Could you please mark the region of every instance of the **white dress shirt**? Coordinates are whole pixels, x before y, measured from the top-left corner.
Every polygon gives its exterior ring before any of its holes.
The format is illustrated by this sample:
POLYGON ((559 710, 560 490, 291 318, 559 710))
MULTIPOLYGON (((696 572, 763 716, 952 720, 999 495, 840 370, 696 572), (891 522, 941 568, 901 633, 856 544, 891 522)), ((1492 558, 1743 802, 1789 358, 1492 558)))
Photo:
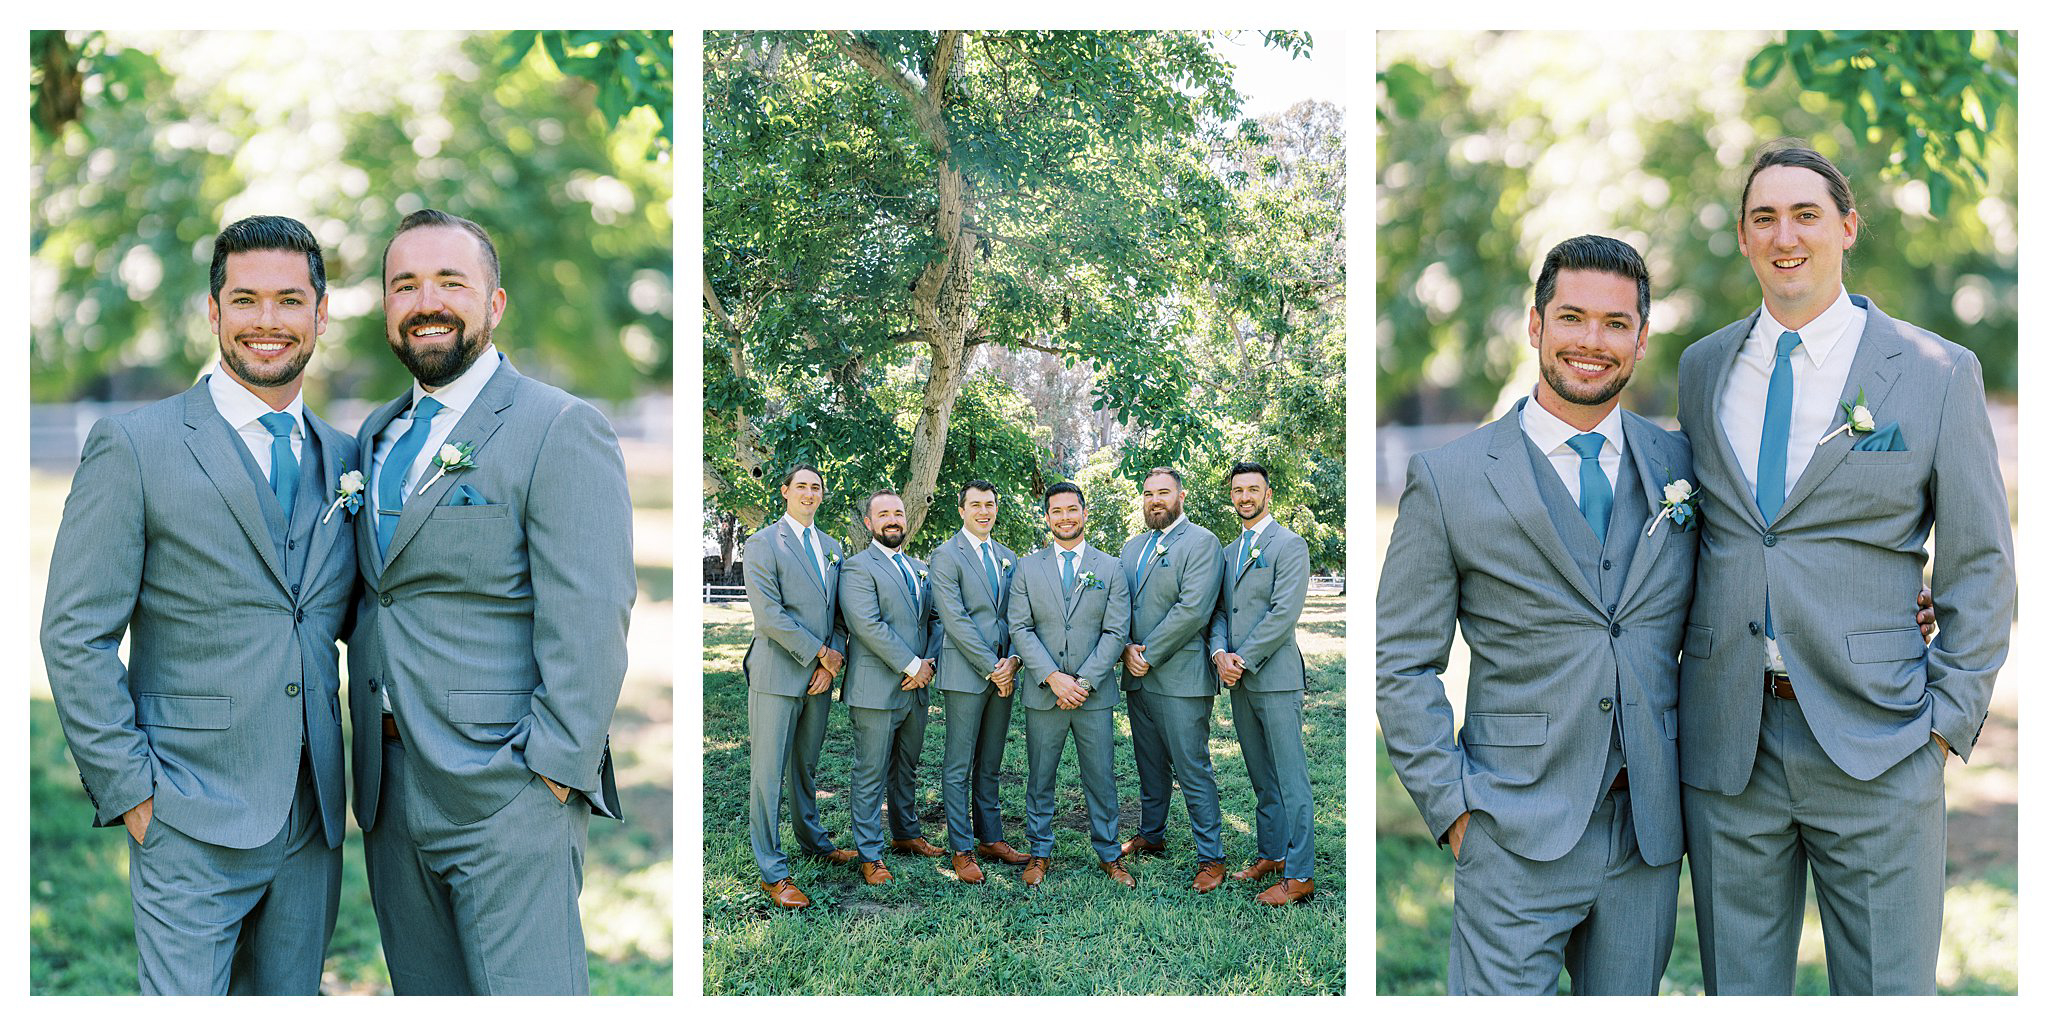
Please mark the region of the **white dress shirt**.
MULTIPOLYGON (((878 550, 893 572, 901 579, 904 567, 910 565, 907 557, 901 565, 897 561, 900 550, 892 549, 882 543, 877 539, 871 539, 871 548, 878 550)), ((906 677, 916 675, 922 668, 923 658, 913 653, 911 660, 901 670, 906 677)), ((922 603, 914 581, 905 583, 910 586, 913 607, 920 616, 923 612, 922 603)), ((915 566, 910 566, 911 571, 915 575, 915 566)))
POLYGON ((207 378, 209 395, 217 411, 243 443, 267 481, 272 477, 271 454, 274 436, 260 421, 261 416, 274 412, 285 412, 292 416, 294 424, 289 437, 294 458, 301 462, 303 474, 303 440, 305 436, 305 412, 302 394, 295 396, 283 411, 276 411, 223 369, 216 366, 207 378))
POLYGON ((822 534, 813 526, 807 527, 795 520, 793 516, 787 514, 781 519, 786 529, 795 538, 798 551, 803 551, 803 533, 807 530, 811 531, 811 556, 820 582, 825 581, 825 552, 822 534))
MULTIPOLYGON (((1841 399, 1867 318, 1867 312, 1853 305, 1845 288, 1825 311, 1797 331, 1802 343, 1788 356, 1794 383, 1786 462, 1786 488, 1789 495, 1839 412, 1841 399)), ((1745 339, 1730 370, 1717 414, 1753 500, 1765 407, 1779 336, 1787 330, 1764 306, 1750 335, 1745 339)))
MULTIPOLYGON (((1523 405, 1521 424, 1524 433, 1546 457, 1575 504, 1580 501, 1580 465, 1583 457, 1567 443, 1582 431, 1549 412, 1533 397, 1523 405)), ((1618 404, 1590 431, 1605 438, 1596 462, 1609 482, 1610 495, 1616 492, 1625 443, 1618 404)))
POLYGON ((1151 544, 1141 553, 1139 565, 1149 569, 1151 560, 1157 559, 1159 554, 1164 548, 1164 535, 1172 533, 1183 523, 1187 520, 1184 512, 1171 523, 1164 528, 1154 532, 1151 544))
MULTIPOLYGON (((967 547, 974 555, 975 568, 985 576, 987 571, 982 562, 982 555, 985 551, 990 564, 997 568, 998 576, 997 584, 1000 589, 1001 577, 1001 559, 994 553, 992 536, 988 538, 977 538, 964 525, 959 534, 967 547)), ((1000 602, 1000 590, 995 598, 1000 602)))

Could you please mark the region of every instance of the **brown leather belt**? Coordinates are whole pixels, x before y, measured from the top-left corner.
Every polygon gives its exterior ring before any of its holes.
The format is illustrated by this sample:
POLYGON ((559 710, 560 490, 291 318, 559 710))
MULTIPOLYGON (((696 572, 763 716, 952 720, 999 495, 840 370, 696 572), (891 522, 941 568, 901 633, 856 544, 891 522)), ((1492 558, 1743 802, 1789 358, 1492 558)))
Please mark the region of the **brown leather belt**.
POLYGON ((1610 788, 1610 791, 1626 791, 1628 788, 1628 775, 1627 768, 1624 766, 1618 770, 1617 774, 1610 788))
POLYGON ((1797 701, 1797 695, 1793 688, 1788 675, 1780 672, 1766 670, 1764 677, 1764 687, 1767 695, 1776 698, 1789 701, 1797 701))
POLYGON ((402 739, 395 722, 394 715, 385 712, 382 716, 382 735, 384 739, 402 743, 402 739))

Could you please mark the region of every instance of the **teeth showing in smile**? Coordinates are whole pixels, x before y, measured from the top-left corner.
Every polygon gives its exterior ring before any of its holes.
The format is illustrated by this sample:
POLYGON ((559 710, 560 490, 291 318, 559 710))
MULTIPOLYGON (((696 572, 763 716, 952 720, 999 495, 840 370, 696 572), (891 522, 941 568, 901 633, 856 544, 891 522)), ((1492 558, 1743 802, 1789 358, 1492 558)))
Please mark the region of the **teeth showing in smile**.
POLYGON ((1566 364, 1584 373, 1590 374, 1603 372, 1606 368, 1605 364, 1592 363, 1568 359, 1564 359, 1566 364))
POLYGON ((427 337, 436 336, 449 333, 452 329, 445 326, 436 325, 418 329, 413 333, 417 337, 427 337))
POLYGON ((263 353, 273 353, 280 352, 286 348, 288 344, 280 341, 252 341, 245 343, 248 348, 263 353))
POLYGON ((1773 265, 1781 269, 1791 269, 1801 265, 1805 262, 1805 258, 1782 258, 1773 261, 1773 265))

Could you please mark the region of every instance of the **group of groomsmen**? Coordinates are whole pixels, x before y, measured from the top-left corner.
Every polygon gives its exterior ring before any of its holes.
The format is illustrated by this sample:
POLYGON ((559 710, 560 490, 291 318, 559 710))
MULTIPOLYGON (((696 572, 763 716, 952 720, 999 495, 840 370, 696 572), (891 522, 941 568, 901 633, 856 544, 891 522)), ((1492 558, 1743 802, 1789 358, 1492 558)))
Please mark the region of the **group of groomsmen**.
POLYGON ((785 782, 799 851, 836 865, 855 864, 865 885, 887 884, 882 806, 887 795, 889 852, 920 857, 947 857, 960 884, 983 883, 982 858, 1020 867, 1024 885, 1041 886, 1052 868, 1055 777, 1068 735, 1073 735, 1098 868, 1121 885, 1135 887, 1127 856, 1165 856, 1164 827, 1175 780, 1183 793, 1196 849, 1195 892, 1214 892, 1226 878, 1218 796, 1208 749, 1212 703, 1220 685, 1230 691, 1234 721, 1257 800, 1257 858, 1230 877, 1245 883, 1278 876, 1256 899, 1269 907, 1310 900, 1314 893, 1313 807, 1301 726, 1306 674, 1295 636, 1310 577, 1307 543, 1271 516, 1268 471, 1249 460, 1232 466, 1226 486, 1244 531, 1226 543, 1185 516, 1182 474, 1156 467, 1142 481, 1145 526, 1114 555, 1086 544, 1087 498, 1072 481, 1048 487, 1041 507, 1052 542, 1023 558, 991 537, 1001 499, 994 483, 971 480, 959 494, 962 528, 922 561, 906 553, 907 521, 902 497, 887 488, 868 495, 860 508, 871 543, 852 555, 814 525, 826 485, 815 467, 796 466, 779 483, 786 514, 746 540, 744 574, 755 634, 745 659, 750 737, 750 838, 764 894, 779 909, 805 909, 811 900, 794 885, 779 832, 785 782), (854 847, 840 849, 823 826, 817 806, 816 770, 837 682, 853 730, 854 756, 848 789, 854 847), (934 685, 947 703, 942 784, 948 847, 926 841, 917 814, 917 772, 934 685), (1020 698, 1026 714, 1026 853, 1005 841, 997 776, 1013 710, 1020 698), (1119 844, 1113 711, 1120 690, 1126 695, 1142 800, 1138 832, 1119 844))

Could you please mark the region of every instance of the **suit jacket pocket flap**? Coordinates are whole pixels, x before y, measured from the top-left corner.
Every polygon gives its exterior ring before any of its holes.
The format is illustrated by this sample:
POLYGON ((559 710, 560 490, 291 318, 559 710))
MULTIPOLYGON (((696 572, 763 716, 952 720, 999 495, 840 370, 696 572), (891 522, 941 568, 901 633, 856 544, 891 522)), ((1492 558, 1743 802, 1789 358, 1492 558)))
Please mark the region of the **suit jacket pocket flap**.
POLYGON ((435 506, 430 513, 430 519, 438 520, 455 519, 483 519, 502 518, 509 515, 510 504, 498 503, 496 504, 450 505, 435 506))
POLYGON ((1537 746, 1545 743, 1547 734, 1547 715, 1542 713, 1468 713, 1462 736, 1465 744, 1508 746, 1537 746))
POLYGON ((173 695, 157 693, 142 693, 137 696, 137 723, 143 725, 206 730, 225 730, 230 727, 232 700, 227 697, 173 695))
POLYGON ((532 699, 531 692, 455 691, 447 695, 450 722, 486 724, 508 724, 517 722, 531 710, 532 699))
POLYGON ((1684 654, 1689 657, 1702 659, 1710 657, 1713 643, 1713 628, 1688 623, 1687 625, 1683 650, 1684 654))
POLYGON ((1924 656, 1926 648, 1917 627, 1900 629, 1855 633, 1846 636, 1850 661, 1857 663, 1872 663, 1917 660, 1924 656))

